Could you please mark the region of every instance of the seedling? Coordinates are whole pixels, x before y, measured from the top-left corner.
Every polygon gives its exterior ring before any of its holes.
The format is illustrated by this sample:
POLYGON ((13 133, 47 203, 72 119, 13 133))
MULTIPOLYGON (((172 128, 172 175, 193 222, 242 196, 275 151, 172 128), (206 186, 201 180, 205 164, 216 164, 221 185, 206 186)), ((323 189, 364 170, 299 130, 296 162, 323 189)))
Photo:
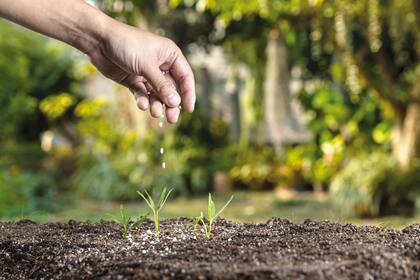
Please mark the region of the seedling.
POLYGON ((143 223, 147 220, 148 213, 137 218, 133 218, 132 216, 128 216, 128 215, 124 209, 123 205, 120 205, 120 216, 118 216, 110 214, 109 215, 114 221, 122 225, 123 227, 123 235, 124 239, 126 239, 129 232, 136 229, 143 223))
POLYGON ((167 188, 164 188, 161 193, 158 201, 156 204, 154 201, 147 191, 144 192, 144 195, 143 193, 139 191, 137 192, 145 201, 152 212, 153 213, 156 236, 159 238, 159 213, 173 189, 167 190, 167 188))
POLYGON ((230 198, 222 208, 221 210, 216 213, 215 204, 212 199, 211 195, 209 192, 208 207, 208 212, 207 217, 204 217, 204 215, 202 211, 199 216, 194 219, 194 230, 196 230, 198 225, 201 223, 205 232, 206 238, 206 239, 210 239, 212 232, 213 223, 215 222, 218 217, 224 210, 229 204, 232 201, 233 197, 232 195, 230 198), (207 219, 207 224, 206 222, 207 219))

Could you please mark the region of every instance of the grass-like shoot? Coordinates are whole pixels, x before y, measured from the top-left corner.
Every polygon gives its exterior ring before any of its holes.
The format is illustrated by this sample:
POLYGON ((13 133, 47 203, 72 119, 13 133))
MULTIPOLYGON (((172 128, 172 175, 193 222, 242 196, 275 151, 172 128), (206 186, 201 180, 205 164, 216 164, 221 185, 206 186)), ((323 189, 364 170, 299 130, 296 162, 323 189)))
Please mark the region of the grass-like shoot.
POLYGON ((198 225, 201 223, 205 232, 206 237, 207 241, 211 237, 213 224, 219 216, 229 204, 232 201, 233 197, 232 195, 230 198, 222 208, 216 213, 215 203, 213 201, 210 193, 209 192, 208 207, 208 212, 207 217, 205 217, 202 211, 200 215, 194 219, 194 230, 196 230, 198 225), (207 224, 206 222, 207 219, 207 224))
POLYGON ((120 205, 120 215, 118 216, 110 214, 109 215, 112 219, 113 220, 123 226, 123 235, 124 239, 126 239, 128 235, 129 232, 138 228, 141 224, 145 222, 147 218, 147 214, 145 215, 140 216, 137 218, 132 217, 127 214, 123 206, 124 205, 120 205))
POLYGON ((158 201, 156 204, 154 201, 147 191, 143 193, 139 191, 137 192, 145 201, 153 214, 155 229, 156 235, 158 239, 159 237, 159 213, 166 201, 172 191, 172 189, 167 190, 167 188, 164 188, 161 193, 158 201))

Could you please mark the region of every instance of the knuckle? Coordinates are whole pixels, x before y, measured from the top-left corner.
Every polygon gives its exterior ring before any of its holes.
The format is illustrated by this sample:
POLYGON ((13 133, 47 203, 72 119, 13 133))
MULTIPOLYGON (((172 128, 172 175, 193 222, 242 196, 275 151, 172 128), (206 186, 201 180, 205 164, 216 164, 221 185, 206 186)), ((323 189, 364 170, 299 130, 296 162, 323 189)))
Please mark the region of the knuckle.
POLYGON ((160 79, 162 80, 159 80, 156 86, 157 88, 158 93, 162 95, 166 95, 167 93, 166 89, 170 88, 171 86, 170 82, 164 79, 160 79))

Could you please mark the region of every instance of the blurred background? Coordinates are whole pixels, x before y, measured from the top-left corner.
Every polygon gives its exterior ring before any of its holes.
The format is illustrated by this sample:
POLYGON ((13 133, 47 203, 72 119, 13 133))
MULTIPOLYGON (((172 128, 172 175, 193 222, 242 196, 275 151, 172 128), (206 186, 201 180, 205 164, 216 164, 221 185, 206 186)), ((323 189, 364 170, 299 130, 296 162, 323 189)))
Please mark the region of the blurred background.
POLYGON ((273 216, 301 221, 307 218, 397 227, 420 221, 420 2, 416 0, 165 0, 106 0, 89 2, 114 18, 173 39, 188 57, 196 75, 198 102, 194 114, 183 113, 181 122, 175 126, 167 124, 160 128, 157 120, 137 109, 132 95, 124 88, 102 77, 82 54, 61 43, 44 37, 0 19, 0 220, 28 218, 39 221, 64 221, 68 219, 90 219, 95 221, 117 212, 120 204, 124 204, 131 214, 140 214, 145 207, 135 190, 158 190, 164 187, 174 188, 174 194, 163 211, 165 217, 198 215, 206 207, 208 191, 214 193, 219 206, 233 193, 236 198, 223 214, 226 218, 249 222, 261 222, 273 216), (166 148, 163 157, 159 152, 160 147, 166 148), (160 167, 166 161, 166 170, 160 167))

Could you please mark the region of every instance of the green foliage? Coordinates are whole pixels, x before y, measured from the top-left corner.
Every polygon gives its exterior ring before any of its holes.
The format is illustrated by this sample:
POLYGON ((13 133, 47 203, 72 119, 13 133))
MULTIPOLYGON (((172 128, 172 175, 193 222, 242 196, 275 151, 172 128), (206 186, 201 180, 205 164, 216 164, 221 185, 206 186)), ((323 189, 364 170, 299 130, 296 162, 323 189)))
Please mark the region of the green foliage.
POLYGON ((0 20, 0 156, 0 209, 0 216, 8 215, 28 214, 34 211, 43 210, 52 210, 56 207, 53 198, 58 188, 58 179, 56 169, 62 168, 54 159, 41 149, 40 142, 41 134, 45 131, 55 129, 55 124, 60 123, 70 122, 72 118, 70 107, 79 100, 78 94, 79 90, 78 83, 83 77, 75 75, 75 66, 69 46, 48 39, 40 35, 8 22, 0 20))
POLYGON ((392 118, 375 105, 377 98, 369 95, 362 95, 356 100, 352 100, 351 95, 345 90, 334 89, 332 85, 322 84, 309 91, 302 91, 299 98, 305 111, 308 126, 313 136, 313 142, 286 149, 285 164, 297 174, 301 174, 307 181, 322 185, 328 185, 333 175, 342 168, 343 162, 361 152, 360 146, 366 153, 382 146, 384 150, 389 150, 392 118))
POLYGON ((216 213, 216 208, 211 196, 211 193, 209 193, 208 204, 207 217, 204 217, 204 215, 202 211, 199 217, 194 218, 194 230, 196 230, 197 226, 201 223, 205 232, 206 239, 210 239, 212 234, 213 225, 216 220, 233 199, 232 195, 230 198, 222 208, 216 213))
POLYGON ((284 169, 280 164, 280 160, 272 147, 266 146, 258 146, 256 145, 244 151, 234 151, 237 153, 234 166, 229 170, 229 174, 238 187, 243 187, 247 189, 262 190, 266 190, 271 189, 281 182, 286 180, 287 174, 284 173, 284 169))
POLYGON ((0 169, 0 217, 11 217, 21 215, 27 215, 37 211, 51 211, 55 209, 57 205, 54 202, 55 192, 53 183, 50 176, 46 174, 40 174, 31 172, 21 171, 18 166, 13 166, 8 170, 0 169))
POLYGON ((127 193, 135 191, 135 186, 131 185, 121 173, 109 160, 106 156, 100 155, 88 155, 90 156, 79 157, 77 173, 73 176, 73 182, 77 187, 78 193, 103 201, 115 199, 123 200, 131 197, 132 195, 127 193))
POLYGON ((47 97, 40 102, 40 108, 41 112, 45 114, 48 118, 55 119, 62 116, 67 111, 69 107, 73 105, 76 101, 74 97, 68 93, 61 93, 56 95, 52 95, 47 97))
POLYGON ((44 117, 38 109, 39 102, 50 95, 60 92, 68 92, 74 95, 76 88, 73 62, 69 54, 68 47, 48 40, 41 36, 6 22, 0 20, 0 31, 2 35, 0 39, 0 103, 2 107, 0 111, 0 142, 12 139, 23 140, 38 140, 40 133, 47 128, 44 117))
POLYGON ((126 239, 130 231, 137 229, 137 228, 147 220, 148 213, 137 218, 129 216, 126 212, 123 206, 124 205, 120 205, 120 216, 109 214, 112 219, 123 226, 123 238, 126 239))
POLYGON ((381 152, 377 152, 351 160, 346 167, 333 178, 330 191, 332 203, 341 211, 348 215, 356 215, 360 217, 375 217, 390 214, 398 214, 411 215, 414 209, 415 197, 415 192, 420 182, 418 175, 419 169, 418 167, 408 172, 400 170, 394 160, 388 155, 381 152))
POLYGON ((155 231, 157 238, 159 238, 159 213, 172 191, 172 189, 168 190, 165 186, 162 191, 160 195, 159 200, 155 203, 152 197, 151 197, 147 191, 144 192, 144 195, 143 193, 139 191, 137 192, 143 199, 147 204, 153 214, 154 219, 155 231))

